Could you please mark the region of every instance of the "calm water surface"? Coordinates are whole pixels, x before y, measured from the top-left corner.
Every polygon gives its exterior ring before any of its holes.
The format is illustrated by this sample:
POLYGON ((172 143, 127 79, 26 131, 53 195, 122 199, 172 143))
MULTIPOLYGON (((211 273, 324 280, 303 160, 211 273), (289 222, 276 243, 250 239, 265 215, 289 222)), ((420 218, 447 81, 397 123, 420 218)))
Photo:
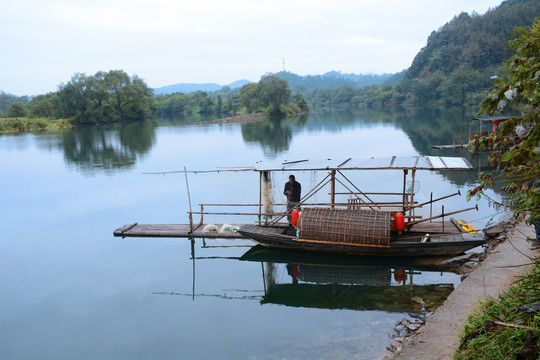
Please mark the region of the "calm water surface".
MULTIPOLYGON (((460 132, 461 111, 420 110, 413 112, 384 112, 315 114, 295 120, 270 121, 258 124, 195 125, 188 119, 162 120, 153 124, 132 124, 110 128, 80 128, 50 134, 0 135, 1 186, 0 287, 0 359, 374 359, 382 357, 390 340, 387 335, 397 321, 426 304, 436 307, 460 281, 458 275, 391 263, 375 265, 321 257, 299 259, 279 252, 256 254, 250 241, 131 238, 113 238, 112 230, 127 223, 186 223, 189 207, 184 174, 148 175, 143 173, 236 166, 249 166, 260 160, 322 159, 375 156, 460 155, 430 150, 430 144, 450 143, 460 132)), ((189 174, 192 206, 202 203, 252 203, 258 201, 258 174, 249 173, 189 174)), ((477 173, 418 173, 418 201, 459 191, 463 193, 475 183, 477 173)), ((364 191, 401 191, 402 173, 390 171, 356 178, 364 191)), ((464 213, 463 217, 482 228, 495 211, 480 203, 480 212, 464 213)), ((445 204, 445 212, 473 206, 463 196, 451 198, 445 204)), ((281 188, 289 173, 275 173, 273 198, 277 203, 282 202, 281 188)), ((320 181, 317 174, 301 173, 296 176, 306 190, 320 181)), ((207 219, 219 223, 240 221, 234 217, 207 219)), ((482 165, 481 158, 472 158, 473 164, 482 165)))

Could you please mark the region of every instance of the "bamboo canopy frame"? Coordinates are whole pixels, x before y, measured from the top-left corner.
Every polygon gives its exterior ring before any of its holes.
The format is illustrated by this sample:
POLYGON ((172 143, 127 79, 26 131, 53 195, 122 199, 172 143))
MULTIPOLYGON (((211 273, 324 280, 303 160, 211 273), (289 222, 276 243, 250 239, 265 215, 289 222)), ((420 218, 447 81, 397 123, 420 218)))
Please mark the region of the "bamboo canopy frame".
MULTIPOLYGON (((418 207, 460 194, 459 192, 418 204, 414 199, 414 189, 417 170, 438 171, 472 171, 473 167, 466 158, 459 157, 417 156, 405 157, 392 156, 380 158, 364 158, 330 159, 315 161, 305 159, 279 162, 258 162, 254 167, 219 168, 215 170, 197 171, 181 171, 187 173, 229 172, 250 171, 259 172, 259 204, 200 204, 201 212, 190 211, 190 224, 192 231, 196 230, 191 219, 192 214, 200 214, 201 218, 199 226, 203 224, 203 215, 257 215, 259 224, 274 225, 291 213, 281 213, 263 212, 263 189, 265 182, 269 182, 271 172, 285 172, 324 171, 328 173, 318 184, 311 189, 301 198, 299 206, 306 205, 321 205, 330 207, 365 208, 372 210, 390 210, 403 213, 408 220, 405 225, 409 227, 415 224, 440 217, 436 216, 420 220, 415 211, 418 207), (359 171, 374 170, 403 170, 403 188, 401 193, 371 193, 363 192, 345 176, 344 171, 359 171), (204 212, 204 206, 257 206, 259 211, 247 213, 204 212), (311 204, 307 201, 324 188, 330 183, 330 202, 311 204), (402 200, 390 202, 376 202, 369 195, 399 195, 402 200), (336 201, 336 195, 348 195, 353 197, 346 203, 336 201), (336 192, 336 182, 345 188, 347 192, 336 192), (407 191, 407 180, 410 172, 411 190, 407 191), (263 220, 263 216, 274 217, 271 221, 263 220)), ((472 209, 472 208, 452 212, 452 214, 472 209)), ((177 171, 158 173, 163 174, 178 172, 177 171)))

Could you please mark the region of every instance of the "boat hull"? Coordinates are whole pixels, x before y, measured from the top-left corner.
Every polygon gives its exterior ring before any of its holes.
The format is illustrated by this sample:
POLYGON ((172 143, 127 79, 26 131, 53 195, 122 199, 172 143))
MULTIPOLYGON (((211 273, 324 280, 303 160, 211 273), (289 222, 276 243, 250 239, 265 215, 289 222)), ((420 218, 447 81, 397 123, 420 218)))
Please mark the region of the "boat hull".
POLYGON ((316 241, 311 241, 308 239, 296 239, 295 237, 267 231, 263 226, 249 225, 241 228, 239 231, 243 236, 251 239, 262 246, 273 248, 286 249, 326 253, 364 255, 379 256, 445 256, 458 254, 471 249, 485 244, 485 240, 481 234, 464 233, 458 234, 450 234, 431 238, 429 242, 421 242, 421 238, 410 240, 395 239, 391 241, 389 247, 380 247, 351 245, 340 243, 332 243, 316 241))

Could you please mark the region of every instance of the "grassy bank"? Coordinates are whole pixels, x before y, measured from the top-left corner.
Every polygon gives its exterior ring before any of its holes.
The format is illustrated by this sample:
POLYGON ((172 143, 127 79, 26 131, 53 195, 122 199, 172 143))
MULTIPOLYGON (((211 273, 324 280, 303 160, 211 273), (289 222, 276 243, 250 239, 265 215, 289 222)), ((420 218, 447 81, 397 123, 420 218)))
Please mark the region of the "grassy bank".
POLYGON ((469 323, 465 327, 464 332, 460 339, 460 348, 453 358, 461 360, 471 359, 540 359, 540 261, 536 260, 532 270, 507 292, 492 300, 485 303, 479 311, 468 319, 469 323))
POLYGON ((20 117, 22 118, 0 118, 0 134, 17 133, 25 133, 31 131, 46 131, 58 129, 67 128, 72 126, 72 121, 68 119, 34 118, 20 117))

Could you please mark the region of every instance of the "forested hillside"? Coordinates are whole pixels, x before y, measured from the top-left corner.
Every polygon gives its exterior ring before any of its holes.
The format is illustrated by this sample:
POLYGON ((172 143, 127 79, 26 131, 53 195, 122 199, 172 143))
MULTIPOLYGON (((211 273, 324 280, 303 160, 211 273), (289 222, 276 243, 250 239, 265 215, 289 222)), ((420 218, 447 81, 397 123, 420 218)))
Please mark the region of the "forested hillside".
POLYGON ((323 86, 313 90, 305 89, 306 98, 311 105, 338 108, 372 107, 383 108, 392 106, 455 105, 465 104, 478 105, 484 99, 493 83, 492 76, 504 77, 504 62, 510 56, 507 48, 508 42, 517 27, 531 26, 535 18, 540 17, 540 0, 508 0, 483 15, 462 13, 458 15, 429 36, 426 45, 415 57, 410 68, 403 74, 397 74, 392 78, 386 80, 384 85, 372 85, 359 88, 350 83, 339 87, 323 86), (405 75, 395 86, 389 86, 396 84, 395 80, 405 75))
POLYGON ((395 79, 396 74, 342 74, 341 72, 333 71, 320 75, 310 75, 302 76, 286 71, 282 71, 275 74, 277 76, 287 81, 291 89, 296 92, 304 92, 320 88, 333 89, 345 86, 352 86, 355 88, 359 88, 371 85, 384 85, 389 80, 395 79))
POLYGON ((415 57, 403 80, 398 84, 397 89, 404 98, 404 103, 419 104, 427 104, 435 102, 442 102, 446 104, 456 104, 476 102, 477 98, 474 94, 492 85, 491 77, 495 75, 502 76, 500 68, 503 63, 509 56, 507 48, 508 40, 512 37, 515 27, 530 26, 536 17, 540 17, 540 0, 507 0, 499 6, 483 15, 462 13, 456 16, 437 31, 433 31, 427 40, 427 44, 415 57))

